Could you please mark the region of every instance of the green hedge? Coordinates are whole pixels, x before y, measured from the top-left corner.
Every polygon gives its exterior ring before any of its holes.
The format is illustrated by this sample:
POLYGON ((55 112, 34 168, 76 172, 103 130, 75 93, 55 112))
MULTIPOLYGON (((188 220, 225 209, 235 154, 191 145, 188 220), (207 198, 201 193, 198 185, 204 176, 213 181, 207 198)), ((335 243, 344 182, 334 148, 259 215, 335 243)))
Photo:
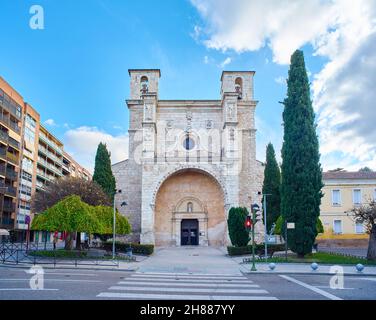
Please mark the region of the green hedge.
MULTIPOLYGON (((117 252, 121 252, 125 253, 131 246, 132 250, 132 253, 136 254, 151 255, 154 251, 154 245, 148 244, 128 243, 119 242, 115 242, 115 247, 117 252)), ((103 248, 108 251, 112 250, 112 241, 108 241, 103 244, 103 248)))
POLYGON ((66 250, 62 250, 58 249, 60 250, 42 250, 30 251, 27 253, 31 256, 41 257, 45 257, 54 258, 52 257, 61 258, 83 258, 87 256, 87 252, 83 251, 79 251, 73 250, 70 251, 66 250))
MULTIPOLYGON (((232 246, 228 246, 227 249, 229 255, 232 256, 243 255, 252 254, 252 248, 251 244, 246 246, 238 247, 232 246)), ((284 251, 285 249, 285 245, 283 244, 269 244, 268 247, 268 255, 271 256, 275 253, 274 252, 280 251, 284 251)), ((255 245, 255 254, 258 255, 263 255, 264 253, 265 248, 264 244, 259 244, 255 245)))

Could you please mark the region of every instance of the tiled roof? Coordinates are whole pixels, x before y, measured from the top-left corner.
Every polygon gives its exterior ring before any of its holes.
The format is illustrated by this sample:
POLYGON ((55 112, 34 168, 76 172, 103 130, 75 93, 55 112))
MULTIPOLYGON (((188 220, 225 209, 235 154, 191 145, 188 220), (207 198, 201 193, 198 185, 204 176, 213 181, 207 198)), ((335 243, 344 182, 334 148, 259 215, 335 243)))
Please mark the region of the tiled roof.
POLYGON ((323 174, 323 178, 324 180, 337 179, 376 179, 376 172, 351 172, 343 171, 340 171, 336 172, 324 172, 323 174))

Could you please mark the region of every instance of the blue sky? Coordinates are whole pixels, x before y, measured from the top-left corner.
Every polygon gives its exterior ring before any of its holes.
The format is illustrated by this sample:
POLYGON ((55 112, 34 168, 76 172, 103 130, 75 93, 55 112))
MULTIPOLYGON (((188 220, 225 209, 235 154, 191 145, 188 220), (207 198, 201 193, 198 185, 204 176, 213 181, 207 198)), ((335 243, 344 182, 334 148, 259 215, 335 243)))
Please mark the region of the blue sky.
MULTIPOLYGON (((282 144, 282 105, 277 102, 284 100, 286 89, 283 79, 287 77, 288 57, 297 47, 304 50, 308 69, 313 87, 328 86, 335 74, 327 75, 323 71, 327 65, 334 64, 333 48, 342 44, 340 34, 334 45, 329 40, 336 31, 345 33, 345 27, 338 22, 343 15, 333 22, 324 15, 322 26, 307 26, 307 36, 295 33, 303 29, 298 25, 294 34, 288 26, 293 17, 278 15, 278 1, 256 1, 234 0, 234 6, 223 0, 162 0, 127 1, 121 0, 47 0, 34 1, 18 0, 0 0, 2 40, 2 48, 0 52, 0 75, 5 79, 32 105, 38 110, 47 127, 66 144, 66 149, 87 167, 92 168, 96 144, 104 139, 110 147, 115 162, 125 157, 127 139, 128 117, 125 101, 129 95, 128 68, 160 68, 162 73, 160 84, 160 99, 219 99, 221 70, 256 70, 255 98, 260 101, 257 110, 257 158, 264 160, 265 144, 270 141, 275 145, 278 155, 282 144), (44 8, 44 30, 33 30, 29 27, 30 7, 36 3, 44 8), (267 16, 274 11, 278 31, 259 28, 260 24, 269 24, 267 16), (252 22, 252 18, 258 9, 265 15, 265 21, 252 22), (243 33, 249 34, 249 38, 244 40, 243 33)), ((313 94, 319 122, 320 114, 324 114, 323 129, 318 128, 324 142, 323 169, 344 166, 351 169, 363 165, 375 165, 374 157, 364 157, 365 152, 374 154, 376 146, 363 144, 362 153, 352 148, 344 151, 339 143, 330 139, 345 123, 334 124, 339 127, 328 131, 325 121, 334 115, 329 93, 316 90, 313 94)), ((333 9, 322 6, 319 1, 309 0, 318 9, 328 11, 333 9)), ((373 30, 371 25, 369 34, 363 35, 366 41, 372 36, 373 30)), ((358 133, 359 143, 364 143, 365 137, 358 133)), ((346 110, 342 104, 335 109, 338 117, 338 110, 346 110)), ((345 61, 337 70, 344 70, 345 61)), ((345 8, 350 11, 354 12, 353 8, 345 8)))

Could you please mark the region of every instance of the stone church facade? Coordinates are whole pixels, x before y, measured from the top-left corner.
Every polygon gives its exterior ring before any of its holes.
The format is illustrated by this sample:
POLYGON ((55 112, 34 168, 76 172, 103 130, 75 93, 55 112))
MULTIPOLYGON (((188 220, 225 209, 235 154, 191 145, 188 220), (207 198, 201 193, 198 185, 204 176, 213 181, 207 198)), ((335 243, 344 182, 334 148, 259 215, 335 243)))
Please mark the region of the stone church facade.
MULTIPOLYGON (((253 95, 254 71, 223 71, 221 79, 221 100, 159 100, 158 89, 161 72, 157 69, 130 69, 129 73, 130 77, 130 98, 126 101, 129 112, 129 159, 113 165, 112 169, 115 176, 117 189, 122 191, 116 195, 115 201, 118 210, 129 219, 132 226, 132 233, 130 240, 159 246, 206 245, 220 246, 229 244, 227 225, 227 216, 231 207, 238 206, 250 207, 251 203, 260 203, 261 198, 257 193, 262 190, 263 172, 263 164, 256 160, 256 142, 255 111, 257 103, 253 95), (128 205, 120 206, 125 201, 128 205)), ((262 226, 261 221, 257 230, 260 237, 262 226)))

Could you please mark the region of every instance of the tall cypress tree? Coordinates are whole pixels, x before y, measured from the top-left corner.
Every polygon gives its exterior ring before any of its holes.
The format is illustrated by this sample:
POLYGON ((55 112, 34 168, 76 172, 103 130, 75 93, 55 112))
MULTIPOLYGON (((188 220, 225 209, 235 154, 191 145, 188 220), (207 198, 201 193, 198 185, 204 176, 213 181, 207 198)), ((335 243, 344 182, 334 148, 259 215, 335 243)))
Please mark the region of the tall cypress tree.
POLYGON ((323 187, 320 161, 318 138, 316 132, 315 117, 310 96, 310 89, 305 64, 303 52, 297 49, 292 56, 288 79, 288 88, 287 97, 284 101, 283 119, 284 123, 284 139, 282 151, 281 213, 286 222, 295 222, 295 229, 288 229, 288 245, 300 258, 311 252, 317 233, 316 224, 320 211, 320 206, 322 194, 321 189, 323 187))
MULTIPOLYGON (((266 199, 266 219, 268 233, 273 225, 272 224, 276 221, 280 214, 280 190, 281 180, 280 169, 277 162, 273 145, 269 143, 266 149, 266 165, 264 171, 263 194, 267 194, 266 199)), ((264 200, 263 205, 264 207, 264 200)))
POLYGON ((116 186, 115 179, 112 172, 111 167, 110 153, 107 149, 106 145, 101 142, 98 146, 96 155, 95 160, 95 167, 94 171, 93 180, 99 184, 107 195, 113 200, 116 186))

